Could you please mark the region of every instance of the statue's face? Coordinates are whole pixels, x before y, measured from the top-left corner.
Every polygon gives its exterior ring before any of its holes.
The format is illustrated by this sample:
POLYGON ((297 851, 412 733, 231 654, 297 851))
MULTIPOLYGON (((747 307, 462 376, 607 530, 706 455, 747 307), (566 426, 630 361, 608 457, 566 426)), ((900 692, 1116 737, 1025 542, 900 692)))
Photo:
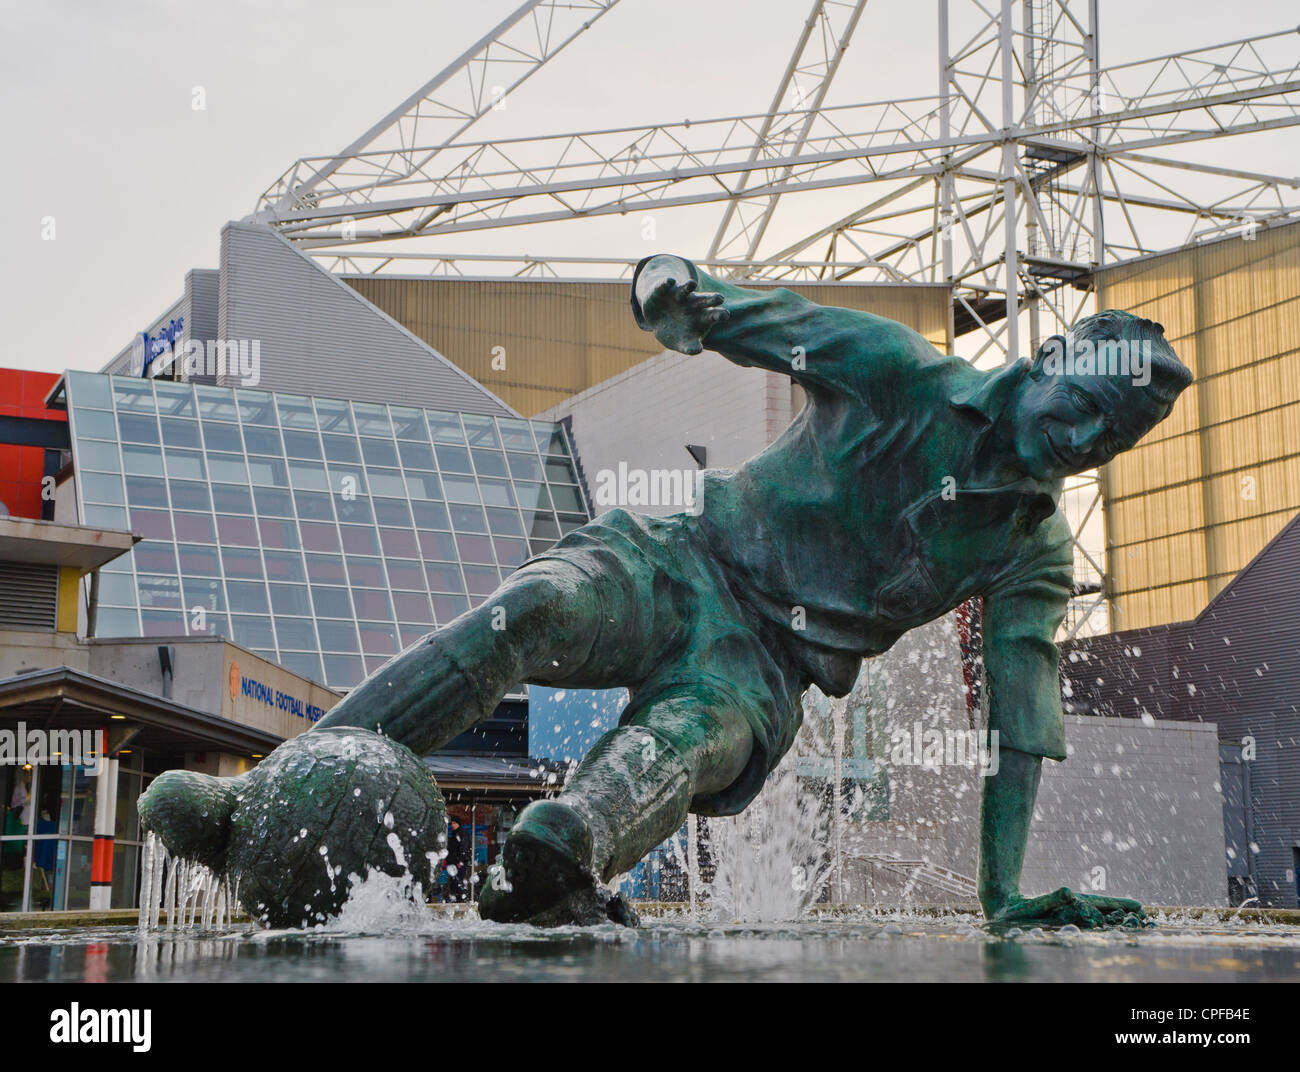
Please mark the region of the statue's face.
POLYGON ((1167 408, 1154 406, 1144 390, 1127 378, 1102 376, 1046 373, 1037 367, 1022 381, 1013 412, 1015 450, 1028 473, 1039 480, 1053 481, 1103 465, 1120 452, 1130 449, 1167 414, 1167 408))

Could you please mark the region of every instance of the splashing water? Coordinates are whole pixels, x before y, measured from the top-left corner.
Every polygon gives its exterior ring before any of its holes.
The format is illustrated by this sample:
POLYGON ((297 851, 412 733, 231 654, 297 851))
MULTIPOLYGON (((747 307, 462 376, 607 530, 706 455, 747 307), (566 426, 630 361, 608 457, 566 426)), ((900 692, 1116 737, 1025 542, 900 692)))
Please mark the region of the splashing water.
POLYGON ((139 926, 140 931, 210 930, 230 927, 238 904, 238 884, 194 861, 172 857, 156 833, 147 833, 143 849, 139 926))

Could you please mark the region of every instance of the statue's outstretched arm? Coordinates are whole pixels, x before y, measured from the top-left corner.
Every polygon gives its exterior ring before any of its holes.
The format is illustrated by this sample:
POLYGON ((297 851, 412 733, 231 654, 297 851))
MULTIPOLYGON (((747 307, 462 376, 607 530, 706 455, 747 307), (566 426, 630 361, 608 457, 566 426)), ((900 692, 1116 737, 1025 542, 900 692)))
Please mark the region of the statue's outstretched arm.
POLYGON ((687 259, 662 253, 642 261, 633 280, 632 307, 639 326, 654 333, 665 346, 691 355, 709 348, 739 365, 760 367, 787 375, 810 391, 828 391, 866 398, 882 377, 911 370, 940 356, 920 334, 897 322, 862 311, 818 305, 789 290, 745 287, 710 277, 687 259))

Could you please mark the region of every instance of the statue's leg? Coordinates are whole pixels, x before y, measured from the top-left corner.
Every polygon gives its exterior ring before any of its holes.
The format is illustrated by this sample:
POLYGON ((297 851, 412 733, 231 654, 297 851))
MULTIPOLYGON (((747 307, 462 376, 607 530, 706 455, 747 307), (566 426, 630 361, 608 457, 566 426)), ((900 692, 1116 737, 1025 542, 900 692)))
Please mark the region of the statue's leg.
MULTIPOLYGON (((682 691, 647 704, 623 725, 605 734, 585 757, 566 789, 555 799, 535 802, 522 813, 503 848, 503 871, 484 891, 479 906, 483 917, 500 921, 535 919, 558 906, 591 893, 596 880, 605 881, 627 870, 680 827, 694 797, 720 792, 736 780, 747 765, 753 745, 751 727, 737 706, 724 702, 710 689, 695 695, 682 691)), ((578 911, 570 917, 588 923, 578 911)))
POLYGON ((437 749, 491 714, 507 690, 522 681, 563 680, 571 668, 586 664, 601 624, 600 597, 584 572, 553 559, 533 566, 524 565, 481 605, 409 647, 361 683, 320 721, 319 726, 353 726, 380 731, 423 756, 437 749))

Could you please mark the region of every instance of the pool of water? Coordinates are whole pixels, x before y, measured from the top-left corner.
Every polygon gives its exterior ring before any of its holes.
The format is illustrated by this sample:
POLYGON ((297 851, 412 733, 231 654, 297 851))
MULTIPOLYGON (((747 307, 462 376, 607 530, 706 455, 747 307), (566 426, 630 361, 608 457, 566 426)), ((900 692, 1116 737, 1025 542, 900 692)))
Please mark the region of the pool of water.
POLYGON ((407 919, 371 927, 344 923, 306 931, 267 931, 241 926, 223 930, 139 933, 134 927, 13 932, 0 935, 0 981, 283 981, 412 981, 482 982, 503 981, 1092 981, 1300 981, 1300 927, 1165 920, 1158 929, 1139 932, 989 934, 975 917, 910 917, 904 916, 808 921, 791 924, 721 924, 686 918, 648 920, 637 931, 612 926, 542 930, 523 925, 499 925, 471 919, 407 919))

